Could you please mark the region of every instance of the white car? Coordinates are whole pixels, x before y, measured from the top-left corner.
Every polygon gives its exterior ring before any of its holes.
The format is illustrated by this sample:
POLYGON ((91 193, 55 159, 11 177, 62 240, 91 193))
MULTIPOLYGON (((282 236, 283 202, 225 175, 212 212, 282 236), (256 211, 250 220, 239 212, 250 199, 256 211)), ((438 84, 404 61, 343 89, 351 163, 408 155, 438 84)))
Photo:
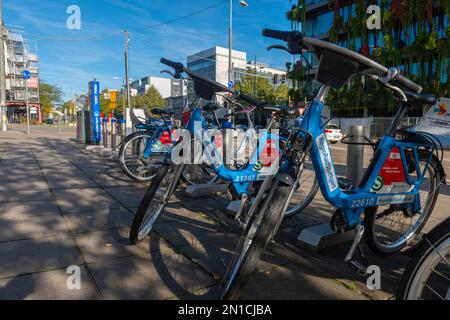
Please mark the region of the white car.
POLYGON ((341 129, 336 125, 332 124, 328 124, 325 128, 325 132, 327 139, 330 143, 334 144, 340 141, 343 137, 343 135, 341 129))

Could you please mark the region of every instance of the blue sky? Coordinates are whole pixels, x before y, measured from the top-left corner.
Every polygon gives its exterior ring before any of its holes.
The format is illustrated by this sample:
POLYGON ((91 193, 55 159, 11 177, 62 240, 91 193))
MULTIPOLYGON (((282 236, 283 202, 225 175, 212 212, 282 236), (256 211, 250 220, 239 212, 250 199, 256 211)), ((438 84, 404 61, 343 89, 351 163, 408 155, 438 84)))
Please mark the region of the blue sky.
MULTIPOLYGON (((123 29, 130 29, 130 77, 136 79, 148 75, 158 75, 163 66, 159 62, 160 56, 185 62, 188 55, 213 46, 228 46, 228 1, 206 11, 167 25, 150 28, 146 27, 182 16, 220 2, 220 0, 179 0, 175 1, 159 0, 40 0, 3 0, 4 21, 8 25, 23 26, 26 38, 37 40, 40 60, 41 79, 59 86, 64 90, 66 100, 70 98, 76 93, 85 93, 87 89, 87 82, 95 78, 100 81, 102 87, 116 88, 120 87, 124 72, 123 53, 123 29), (81 10, 81 30, 69 30, 66 26, 67 15, 66 10, 69 5, 78 5, 81 10), (121 80, 113 80, 117 76, 121 80)), ((264 27, 283 29, 290 29, 290 24, 285 17, 285 13, 291 6, 290 0, 247 0, 249 7, 243 8, 238 5, 238 0, 234 0, 234 49, 246 51, 249 58, 257 54, 257 60, 268 63, 276 67, 282 67, 290 57, 284 53, 266 52, 266 47, 274 42, 261 36, 261 31, 264 27)))

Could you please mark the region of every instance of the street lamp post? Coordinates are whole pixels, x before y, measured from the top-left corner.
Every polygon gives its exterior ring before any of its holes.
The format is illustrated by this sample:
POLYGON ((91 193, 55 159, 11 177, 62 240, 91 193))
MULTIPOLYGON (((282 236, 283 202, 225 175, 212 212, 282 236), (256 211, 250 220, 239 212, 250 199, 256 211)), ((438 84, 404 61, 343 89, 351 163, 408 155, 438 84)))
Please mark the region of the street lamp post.
MULTIPOLYGON (((228 81, 234 81, 233 69, 232 56, 232 43, 233 25, 232 21, 233 19, 233 0, 230 0, 229 3, 229 44, 228 75, 228 81)), ((239 0, 239 4, 243 7, 248 7, 248 3, 247 2, 243 0, 239 0)))

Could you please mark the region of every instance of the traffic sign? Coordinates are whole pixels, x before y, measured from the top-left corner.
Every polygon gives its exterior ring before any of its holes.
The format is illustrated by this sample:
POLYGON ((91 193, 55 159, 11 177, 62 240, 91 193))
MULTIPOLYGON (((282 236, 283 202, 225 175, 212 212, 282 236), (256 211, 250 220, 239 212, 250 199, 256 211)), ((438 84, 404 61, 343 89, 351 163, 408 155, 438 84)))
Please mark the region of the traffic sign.
POLYGON ((228 83, 228 88, 233 89, 234 87, 234 82, 230 80, 228 83))
POLYGON ((28 70, 24 70, 22 73, 22 75, 23 79, 28 80, 31 78, 31 72, 28 70))

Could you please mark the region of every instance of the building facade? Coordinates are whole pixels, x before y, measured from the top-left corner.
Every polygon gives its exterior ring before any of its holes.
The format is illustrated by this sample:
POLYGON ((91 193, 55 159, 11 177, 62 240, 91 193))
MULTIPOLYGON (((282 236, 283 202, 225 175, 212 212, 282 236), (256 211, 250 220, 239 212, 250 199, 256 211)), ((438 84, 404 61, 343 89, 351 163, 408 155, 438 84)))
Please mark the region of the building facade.
MULTIPOLYGON (((218 82, 228 87, 228 80, 229 49, 216 46, 211 48, 194 54, 187 57, 187 67, 193 71, 207 78, 218 82)), ((267 64, 256 61, 247 61, 247 52, 232 50, 233 83, 239 83, 246 75, 255 76, 255 75, 266 78, 272 84, 278 84, 285 80, 286 72, 278 69, 272 68, 267 64)), ((195 93, 192 86, 188 87, 188 98, 190 103, 195 97, 195 93)))
POLYGON ((27 97, 30 107, 30 121, 40 123, 42 122, 42 114, 41 105, 39 99, 39 62, 37 52, 37 43, 24 39, 21 31, 11 29, 4 27, 3 41, 5 52, 6 101, 8 122, 13 123, 21 123, 25 121, 27 116, 26 105, 27 97), (23 79, 22 72, 28 69, 31 73, 31 78, 27 81, 23 79))
MULTIPOLYGON (((403 74, 422 85, 425 92, 441 96, 450 96, 449 78, 450 70, 450 28, 449 23, 450 3, 446 0, 423 1, 395 0, 298 0, 286 17, 293 22, 294 28, 302 31, 308 36, 335 43, 369 57, 387 66, 399 66, 403 74), (371 4, 379 7, 379 27, 367 28, 368 16, 367 9, 371 4)), ((334 96, 332 107, 354 116, 391 116, 396 110, 395 102, 390 95, 369 81, 357 79, 334 96)), ((304 70, 296 73, 307 79, 315 76, 315 68, 307 71, 305 61, 298 66, 304 70)), ((311 54, 307 59, 314 67, 317 63, 311 54)), ((419 105, 415 116, 422 116, 422 111, 419 105)))

